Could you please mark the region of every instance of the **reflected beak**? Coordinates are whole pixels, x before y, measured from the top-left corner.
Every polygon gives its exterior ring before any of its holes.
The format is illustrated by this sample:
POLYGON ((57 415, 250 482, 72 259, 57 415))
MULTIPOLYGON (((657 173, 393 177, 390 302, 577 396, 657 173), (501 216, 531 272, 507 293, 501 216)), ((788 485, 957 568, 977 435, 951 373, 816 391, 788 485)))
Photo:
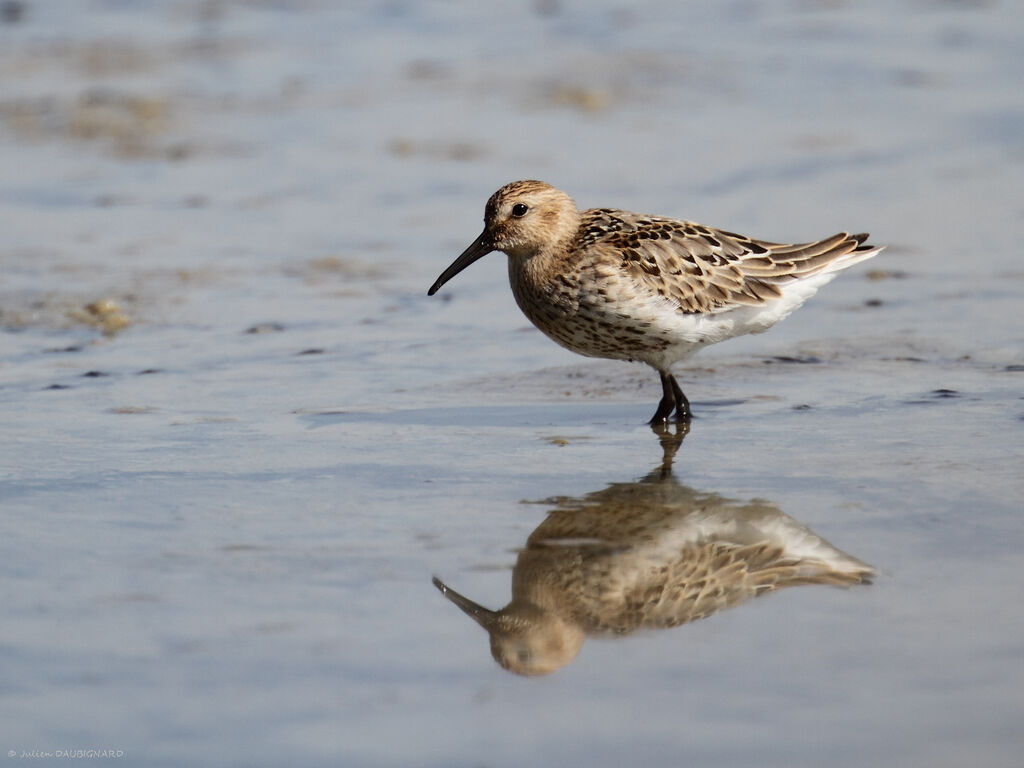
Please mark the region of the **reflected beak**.
POLYGON ((444 283, 473 263, 494 250, 485 230, 435 281, 428 291, 428 295, 434 295, 444 283))
POLYGON ((490 631, 498 614, 472 601, 451 589, 437 578, 433 577, 432 582, 441 592, 447 598, 484 628, 490 631))

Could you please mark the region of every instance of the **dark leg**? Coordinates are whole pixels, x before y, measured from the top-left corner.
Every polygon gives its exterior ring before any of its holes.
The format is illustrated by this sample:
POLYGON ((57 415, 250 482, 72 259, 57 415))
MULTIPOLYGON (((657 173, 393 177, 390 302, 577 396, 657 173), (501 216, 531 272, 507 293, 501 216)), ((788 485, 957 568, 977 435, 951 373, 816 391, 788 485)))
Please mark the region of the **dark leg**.
POLYGON ((677 406, 674 389, 678 389, 678 383, 673 387, 674 379, 668 374, 659 371, 661 382, 663 389, 663 396, 654 415, 650 421, 651 425, 663 424, 668 421, 669 416, 677 406))
POLYGON ((676 410, 676 421, 686 422, 690 421, 692 415, 689 402, 674 376, 668 373, 668 378, 674 395, 676 410))

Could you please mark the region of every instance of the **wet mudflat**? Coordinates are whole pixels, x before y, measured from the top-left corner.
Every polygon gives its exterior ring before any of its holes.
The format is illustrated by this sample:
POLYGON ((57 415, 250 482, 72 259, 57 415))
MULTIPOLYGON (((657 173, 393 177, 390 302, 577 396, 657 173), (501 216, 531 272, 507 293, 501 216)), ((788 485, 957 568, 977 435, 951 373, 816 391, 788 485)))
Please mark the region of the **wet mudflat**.
POLYGON ((657 2, 636 11, 558 3, 503 7, 501 24, 473 5, 186 3, 27 3, 0 24, 0 324, 0 526, 4 618, 0 640, 0 754, 119 749, 130 764, 452 765, 595 764, 1014 766, 1021 751, 1024 414, 1021 132, 1022 17, 1005 4, 702 4, 683 11, 657 2), (688 435, 657 435, 644 424, 660 394, 655 374, 637 365, 578 359, 535 332, 514 306, 500 253, 479 262, 429 300, 425 288, 480 229, 484 200, 503 182, 538 176, 572 193, 582 207, 610 205, 685 218, 779 241, 867 229, 888 251, 839 278, 776 329, 709 349, 676 370, 697 414, 688 435), (727 576, 687 575, 699 539, 714 543, 706 562, 772 566, 775 549, 796 561, 871 566, 871 583, 782 585, 778 569, 746 592, 729 592, 727 576), (438 592, 433 577, 485 609, 524 617, 529 631, 502 635, 496 664, 487 631, 438 592))

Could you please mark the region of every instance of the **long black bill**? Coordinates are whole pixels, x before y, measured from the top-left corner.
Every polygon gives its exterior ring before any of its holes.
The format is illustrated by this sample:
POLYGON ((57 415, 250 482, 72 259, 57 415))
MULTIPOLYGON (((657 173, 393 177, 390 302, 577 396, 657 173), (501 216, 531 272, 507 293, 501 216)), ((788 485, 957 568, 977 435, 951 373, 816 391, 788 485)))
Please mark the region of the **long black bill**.
POLYGON ((428 295, 432 296, 438 291, 440 287, 457 274, 473 263, 494 250, 493 246, 485 231, 440 275, 428 291, 428 295))
POLYGON ((433 584, 440 590, 442 594, 483 627, 489 631, 498 615, 497 612, 487 609, 453 590, 435 576, 432 580, 433 584))

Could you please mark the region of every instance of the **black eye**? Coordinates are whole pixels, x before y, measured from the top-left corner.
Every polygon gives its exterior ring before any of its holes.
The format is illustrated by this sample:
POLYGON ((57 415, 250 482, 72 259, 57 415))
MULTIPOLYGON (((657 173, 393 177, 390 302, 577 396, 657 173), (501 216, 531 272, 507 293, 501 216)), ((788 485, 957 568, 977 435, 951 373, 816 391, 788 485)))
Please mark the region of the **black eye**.
POLYGON ((517 203, 512 207, 511 212, 514 217, 521 217, 525 215, 528 210, 528 206, 521 203, 517 203))

